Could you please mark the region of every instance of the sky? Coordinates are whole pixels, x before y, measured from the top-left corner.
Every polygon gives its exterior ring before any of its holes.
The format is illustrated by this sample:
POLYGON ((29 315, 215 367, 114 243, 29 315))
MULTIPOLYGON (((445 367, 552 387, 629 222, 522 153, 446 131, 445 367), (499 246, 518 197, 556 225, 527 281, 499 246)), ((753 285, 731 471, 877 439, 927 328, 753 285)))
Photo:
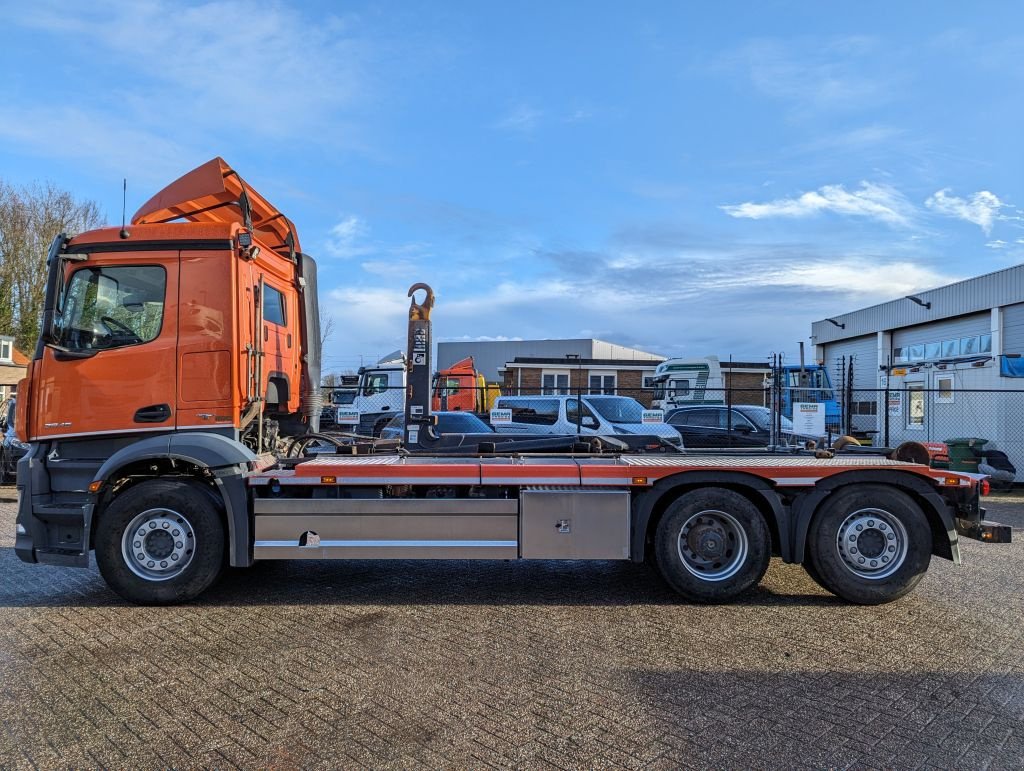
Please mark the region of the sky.
POLYGON ((325 352, 325 371, 346 372, 405 345, 409 285, 426 281, 435 291, 434 341, 594 337, 668 356, 717 356, 758 362, 778 351, 794 356, 812 321, 1024 262, 1024 5, 1012 2, 538 2, 251 2, 0 0, 7 33, 0 55, 0 177, 13 185, 47 181, 98 203, 112 225, 120 222, 122 177, 128 179, 128 214, 179 175, 219 155, 296 223, 303 250, 319 260, 321 304, 336 322, 325 352))

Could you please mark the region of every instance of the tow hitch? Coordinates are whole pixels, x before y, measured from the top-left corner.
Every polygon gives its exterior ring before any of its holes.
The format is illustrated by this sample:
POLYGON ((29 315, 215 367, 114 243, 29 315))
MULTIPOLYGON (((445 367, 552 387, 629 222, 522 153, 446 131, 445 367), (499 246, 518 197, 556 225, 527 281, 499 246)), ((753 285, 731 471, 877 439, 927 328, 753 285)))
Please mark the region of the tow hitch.
POLYGON ((964 537, 988 543, 1011 543, 1012 535, 1012 530, 1010 526, 992 522, 981 522, 957 518, 956 523, 957 532, 964 537))

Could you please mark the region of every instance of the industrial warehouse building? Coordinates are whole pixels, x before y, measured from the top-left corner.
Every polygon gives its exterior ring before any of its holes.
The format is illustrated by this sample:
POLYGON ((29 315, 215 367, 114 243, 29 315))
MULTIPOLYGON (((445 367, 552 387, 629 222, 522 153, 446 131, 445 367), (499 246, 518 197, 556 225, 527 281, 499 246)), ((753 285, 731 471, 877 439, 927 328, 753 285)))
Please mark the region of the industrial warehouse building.
POLYGON ((875 433, 892 446, 904 440, 941 441, 956 437, 980 437, 990 440, 986 448, 1005 451, 1019 470, 1024 467, 1024 268, 1020 265, 812 323, 812 337, 818 361, 825 364, 837 389, 845 389, 854 430, 875 433))

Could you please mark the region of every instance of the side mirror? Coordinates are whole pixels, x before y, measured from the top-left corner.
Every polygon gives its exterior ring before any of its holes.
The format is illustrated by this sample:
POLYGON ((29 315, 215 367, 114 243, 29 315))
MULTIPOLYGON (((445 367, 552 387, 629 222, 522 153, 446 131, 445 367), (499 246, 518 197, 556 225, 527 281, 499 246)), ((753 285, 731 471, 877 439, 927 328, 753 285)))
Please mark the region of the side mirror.
POLYGON ((752 428, 748 425, 742 425, 738 426, 734 426, 733 429, 735 432, 748 435, 752 432, 752 428))
POLYGON ((592 429, 597 429, 600 425, 596 418, 591 416, 583 416, 580 423, 581 427, 592 429))

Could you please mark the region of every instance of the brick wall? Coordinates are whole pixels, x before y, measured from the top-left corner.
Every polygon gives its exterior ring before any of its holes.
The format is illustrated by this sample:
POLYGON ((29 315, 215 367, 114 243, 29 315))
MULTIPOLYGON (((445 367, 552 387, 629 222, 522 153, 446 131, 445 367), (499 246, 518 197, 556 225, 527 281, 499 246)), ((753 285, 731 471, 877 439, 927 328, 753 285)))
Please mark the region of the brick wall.
POLYGON ((723 378, 726 389, 731 389, 731 403, 764 406, 766 392, 763 385, 765 376, 763 373, 749 372, 732 372, 724 369, 723 378))
MULTIPOLYGON (((502 394, 516 394, 517 390, 523 395, 536 395, 541 393, 543 368, 510 368, 505 371, 502 389, 502 394)), ((642 389, 644 374, 653 374, 634 370, 615 370, 618 394, 634 398, 641 402, 646 407, 651 407, 653 393, 642 389)), ((588 393, 591 370, 570 368, 560 367, 569 371, 569 393, 588 393)), ((609 374, 609 368, 593 369, 595 374, 609 374)), ((550 369, 559 369, 553 365, 550 369)))

